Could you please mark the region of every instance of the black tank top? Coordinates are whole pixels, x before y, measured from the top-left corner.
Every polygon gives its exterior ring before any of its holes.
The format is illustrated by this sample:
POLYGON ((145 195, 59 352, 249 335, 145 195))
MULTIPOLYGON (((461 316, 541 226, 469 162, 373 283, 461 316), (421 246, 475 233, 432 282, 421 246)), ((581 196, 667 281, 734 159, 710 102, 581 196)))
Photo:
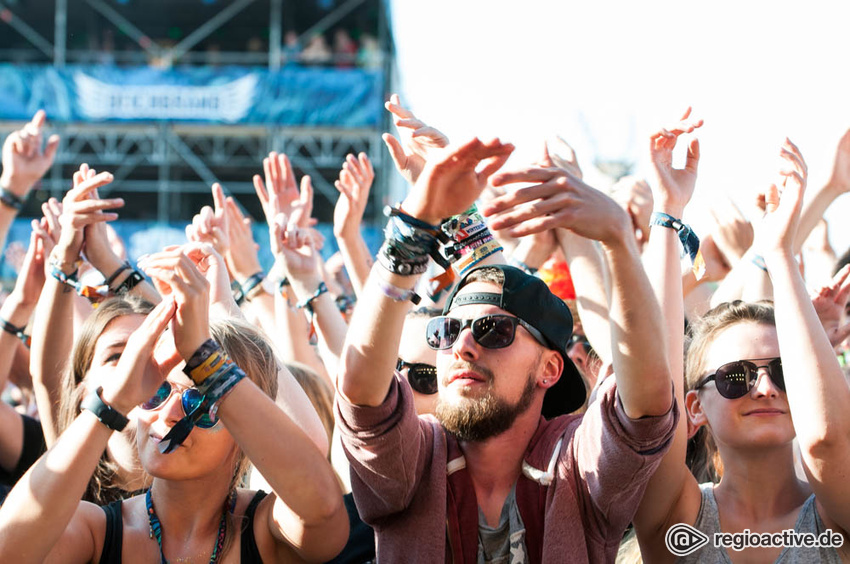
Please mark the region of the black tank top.
MULTIPOLYGON (((123 521, 121 508, 123 500, 118 500, 102 507, 106 515, 106 531, 100 564, 113 564, 122 562, 123 528, 123 521)), ((242 530, 240 542, 240 563, 245 564, 263 564, 255 539, 253 529, 253 519, 257 506, 267 494, 261 490, 255 494, 245 512, 245 525, 242 530)))

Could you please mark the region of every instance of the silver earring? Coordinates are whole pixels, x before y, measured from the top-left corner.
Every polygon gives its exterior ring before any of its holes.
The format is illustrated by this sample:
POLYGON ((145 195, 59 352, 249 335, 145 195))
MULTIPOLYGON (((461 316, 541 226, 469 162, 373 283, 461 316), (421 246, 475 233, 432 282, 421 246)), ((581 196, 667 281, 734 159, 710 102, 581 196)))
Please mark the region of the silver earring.
POLYGON ((546 380, 545 378, 543 381, 544 384, 547 384, 548 382, 547 378, 546 380))

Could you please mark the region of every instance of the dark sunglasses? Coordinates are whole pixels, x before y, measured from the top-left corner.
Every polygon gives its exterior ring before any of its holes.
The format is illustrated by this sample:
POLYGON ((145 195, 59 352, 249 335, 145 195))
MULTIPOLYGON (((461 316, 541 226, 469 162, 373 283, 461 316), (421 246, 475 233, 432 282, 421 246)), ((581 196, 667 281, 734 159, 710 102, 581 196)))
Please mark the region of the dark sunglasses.
POLYGON ((422 394, 429 395, 435 394, 438 390, 437 375, 436 367, 425 363, 410 363, 399 358, 395 369, 400 372, 405 368, 408 368, 407 378, 412 389, 422 394))
POLYGON ((766 364, 758 364, 754 362, 742 360, 728 363, 717 368, 716 372, 702 379, 694 389, 699 389, 714 379, 718 393, 726 399, 736 399, 744 396, 754 387, 758 379, 758 369, 766 368, 769 376, 772 381, 780 390, 785 391, 784 377, 780 357, 772 359, 754 359, 758 362, 768 361, 766 364))
MULTIPOLYGON (((164 381, 158 389, 153 397, 142 404, 141 408, 145 410, 155 410, 159 408, 168 401, 174 392, 180 392, 180 389, 172 385, 169 381, 164 381)), ((205 398, 196 388, 184 388, 181 394, 181 403, 184 415, 189 416, 199 409, 205 398)), ((213 427, 217 424, 219 420, 217 416, 212 420, 208 414, 204 414, 194 423, 197 427, 208 429, 213 427)))
POLYGON ((522 320, 517 317, 501 314, 495 314, 472 319, 460 319, 443 316, 432 318, 429 322, 426 329, 426 338, 428 346, 433 349, 440 350, 451 348, 457 340, 464 329, 469 327, 476 342, 483 347, 490 349, 497 349, 509 346, 514 340, 517 325, 521 325, 532 334, 536 340, 545 346, 545 340, 540 332, 522 320))

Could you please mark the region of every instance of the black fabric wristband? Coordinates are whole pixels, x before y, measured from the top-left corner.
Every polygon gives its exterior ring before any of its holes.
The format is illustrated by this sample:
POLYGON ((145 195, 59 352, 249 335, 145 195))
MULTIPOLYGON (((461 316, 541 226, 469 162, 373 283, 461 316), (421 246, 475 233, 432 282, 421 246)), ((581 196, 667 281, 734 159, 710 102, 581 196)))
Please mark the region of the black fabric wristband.
POLYGON ((90 411, 105 425, 114 431, 122 431, 128 423, 128 418, 103 402, 102 395, 102 387, 98 387, 96 390, 88 394, 83 400, 81 404, 81 409, 85 409, 90 411))
POLYGON ((14 209, 15 211, 19 211, 23 208, 24 204, 24 200, 20 197, 10 191, 0 187, 0 202, 10 208, 14 209))

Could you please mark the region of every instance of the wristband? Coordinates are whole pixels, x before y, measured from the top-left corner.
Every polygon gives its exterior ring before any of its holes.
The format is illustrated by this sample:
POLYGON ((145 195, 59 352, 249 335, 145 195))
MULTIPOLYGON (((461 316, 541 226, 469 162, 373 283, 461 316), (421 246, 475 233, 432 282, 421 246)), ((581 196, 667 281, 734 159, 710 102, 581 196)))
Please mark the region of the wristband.
POLYGON ((0 203, 18 212, 24 207, 24 199, 8 190, 0 187, 0 203))
POLYGON ((81 404, 81 409, 85 409, 92 412, 97 418, 102 423, 110 429, 114 431, 123 431, 129 421, 126 417, 106 404, 102 398, 102 393, 103 389, 101 385, 97 389, 87 395, 83 400, 81 404))
POLYGON ((137 270, 133 268, 129 276, 125 278, 123 282, 119 286, 115 288, 114 293, 119 296, 125 295, 129 292, 145 279, 143 275, 137 270))
POLYGON ((246 299, 250 301, 258 292, 262 290, 262 286, 261 285, 265 277, 264 272, 257 272, 249 277, 246 281, 241 284, 241 294, 244 301, 246 299))
POLYGON ((110 276, 105 280, 104 284, 109 287, 122 273, 131 268, 129 261, 126 261, 116 269, 111 276, 110 276))
POLYGON ((18 327, 13 325, 4 319, 0 317, 0 327, 4 331, 13 335, 22 341, 24 345, 29 349, 31 345, 31 336, 26 335, 24 331, 25 327, 18 327))
POLYGON ((752 263, 763 271, 768 272, 767 266, 763 256, 754 253, 750 254, 750 259, 752 263))
POLYGON ((681 221, 667 214, 659 212, 653 212, 649 224, 673 229, 677 232, 684 251, 690 258, 692 264, 696 261, 700 243, 699 239, 692 229, 681 221))
POLYGON ((373 276, 375 282, 381 290, 384 295, 396 302, 410 301, 415 305, 419 304, 422 298, 412 289, 404 289, 394 285, 384 280, 378 276, 373 276))
POLYGON ((302 309, 306 308, 312 314, 313 310, 312 306, 312 302, 320 296, 328 291, 327 286, 323 280, 319 285, 317 289, 311 296, 306 299, 302 301, 297 303, 296 306, 298 309, 302 309))
POLYGON ((215 353, 221 350, 221 347, 218 342, 211 338, 200 345, 200 347, 194 352, 190 358, 186 360, 186 364, 183 370, 185 374, 194 380, 192 377, 192 371, 200 366, 215 353))

